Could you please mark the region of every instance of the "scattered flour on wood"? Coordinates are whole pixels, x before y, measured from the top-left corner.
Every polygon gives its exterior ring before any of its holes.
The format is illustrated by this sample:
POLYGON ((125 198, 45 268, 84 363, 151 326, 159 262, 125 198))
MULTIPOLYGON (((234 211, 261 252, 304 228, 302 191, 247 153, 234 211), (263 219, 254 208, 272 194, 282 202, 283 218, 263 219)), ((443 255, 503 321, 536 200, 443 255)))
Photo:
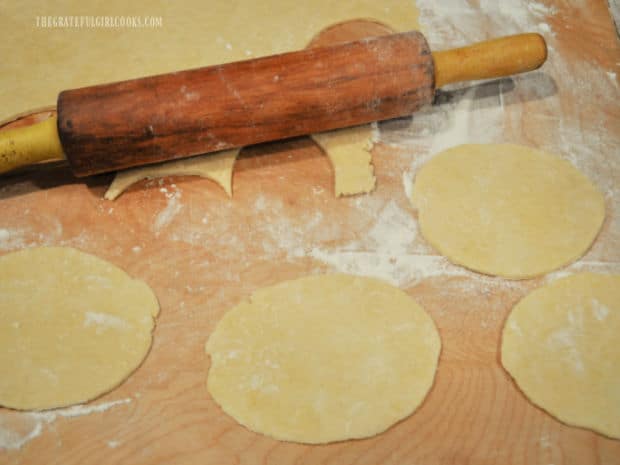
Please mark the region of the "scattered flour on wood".
POLYGON ((131 398, 117 400, 93 405, 78 405, 66 408, 52 410, 40 412, 11 412, 8 414, 0 415, 0 449, 12 450, 19 449, 29 442, 42 434, 46 426, 54 422, 59 418, 70 418, 79 417, 96 413, 102 413, 114 407, 132 402, 131 398))
POLYGON ((153 225, 153 231, 157 236, 164 227, 171 223, 177 214, 180 213, 184 206, 180 201, 182 196, 180 191, 176 190, 169 192, 167 188, 164 187, 159 190, 164 193, 167 201, 166 207, 156 215, 153 225))
POLYGON ((544 281, 547 283, 581 272, 606 273, 612 274, 620 271, 617 263, 597 261, 583 259, 561 269, 550 273, 544 276, 544 281))

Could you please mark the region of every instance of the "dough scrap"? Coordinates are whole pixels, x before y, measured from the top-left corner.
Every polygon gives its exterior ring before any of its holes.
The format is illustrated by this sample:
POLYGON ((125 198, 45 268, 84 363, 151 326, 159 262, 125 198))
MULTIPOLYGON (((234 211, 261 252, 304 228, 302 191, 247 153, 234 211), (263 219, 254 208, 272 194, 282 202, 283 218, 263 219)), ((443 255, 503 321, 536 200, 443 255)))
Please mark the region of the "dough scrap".
POLYGON ((16 409, 47 409, 85 402, 109 391, 124 381, 142 362, 149 350, 154 323, 159 307, 156 297, 145 283, 131 278, 124 271, 101 259, 71 248, 53 247, 40 247, 10 253, 0 257, 0 370, 0 405, 16 409))
POLYGON ((550 283, 530 293, 514 307, 504 326, 501 351, 502 364, 530 400, 563 422, 590 429, 620 440, 620 347, 617 340, 620 329, 620 275, 608 275, 588 273, 580 273, 550 283))
MULTIPOLYGON (((321 30, 327 26, 351 19, 370 18, 389 25, 397 31, 417 29, 418 11, 410 0, 354 0, 347 2, 319 0, 291 5, 290 0, 233 0, 211 3, 207 9, 201 1, 169 2, 158 0, 149 3, 149 14, 162 19, 161 27, 125 28, 72 28, 34 27, 33 11, 39 19, 58 15, 61 9, 63 15, 144 17, 144 3, 119 0, 85 4, 79 0, 62 0, 53 4, 43 0, 27 0, 3 5, 3 26, 0 30, 0 54, 2 61, 0 68, 0 122, 30 109, 48 107, 55 104, 58 93, 62 90, 233 61, 301 49, 321 30)), ((367 192, 369 184, 375 182, 372 174, 356 188, 350 178, 338 180, 343 168, 336 168, 336 186, 346 186, 342 194, 367 192)), ((364 150, 355 148, 346 161, 350 165, 355 157, 360 157, 359 168, 354 168, 359 176, 365 171, 368 156, 364 150)), ((148 177, 133 170, 131 175, 120 174, 112 193, 133 178, 148 177)), ((181 166, 174 165, 150 176, 187 174, 181 166)), ((199 175, 211 178, 208 167, 201 167, 199 175)), ((359 147, 363 147, 369 139, 359 140, 359 147)), ((337 155, 331 160, 339 163, 342 157, 337 155)))
POLYGON ((439 336, 431 317, 403 291, 376 279, 335 274, 306 277, 257 290, 249 300, 241 303, 225 314, 208 340, 206 350, 211 358, 207 387, 215 401, 231 416, 251 430, 283 440, 305 443, 321 443, 372 436, 385 430, 417 409, 432 386, 441 345, 439 336))
MULTIPOLYGON (((373 144, 373 126, 366 125, 315 134, 310 136, 322 149, 330 160, 334 171, 334 189, 336 197, 370 192, 374 190, 376 181, 373 171, 371 152, 373 144)), ((213 180, 224 189, 228 196, 232 197, 232 176, 234 164, 241 149, 234 149, 215 154, 209 154, 120 171, 116 173, 115 177, 104 195, 105 199, 114 200, 133 184, 144 179, 172 176, 195 175, 213 180)))
POLYGON ((373 127, 371 124, 314 134, 310 136, 323 150, 331 161, 334 171, 335 184, 334 189, 336 197, 370 192, 374 190, 376 183, 372 162, 371 151, 373 144, 373 127))
POLYGON ((143 167, 119 171, 104 195, 104 199, 113 200, 119 196, 130 186, 140 180, 166 176, 195 175, 213 180, 224 189, 228 196, 232 196, 232 172, 235 161, 240 149, 234 149, 216 153, 151 165, 143 167))
POLYGON ((421 232, 431 245, 453 262, 479 272, 518 279, 540 275, 570 263, 584 254, 597 236, 605 216, 605 198, 590 181, 568 162, 557 156, 527 147, 509 144, 462 145, 447 150, 437 155, 418 171, 414 184, 411 201, 418 210, 421 232))

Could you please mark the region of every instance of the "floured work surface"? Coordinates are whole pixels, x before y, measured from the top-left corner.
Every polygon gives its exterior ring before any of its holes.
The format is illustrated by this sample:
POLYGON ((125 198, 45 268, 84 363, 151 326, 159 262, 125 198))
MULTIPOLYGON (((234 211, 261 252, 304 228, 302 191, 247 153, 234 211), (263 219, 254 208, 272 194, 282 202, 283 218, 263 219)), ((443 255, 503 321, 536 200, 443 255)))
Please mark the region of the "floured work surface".
MULTIPOLYGON (((112 203, 101 198, 112 176, 76 181, 64 169, 0 179, 0 252, 4 253, 33 245, 68 245, 99 256, 149 284, 159 299, 161 308, 151 351, 142 366, 119 388, 88 405, 37 415, 0 410, 0 434, 2 463, 21 464, 58 461, 66 464, 179 462, 208 464, 297 463, 355 463, 442 464, 459 463, 552 464, 617 463, 620 443, 583 429, 565 426, 528 402, 499 364, 500 329, 511 307, 531 290, 566 271, 618 272, 620 249, 618 138, 620 119, 615 102, 618 90, 614 66, 620 59, 618 44, 605 2, 590 0, 578 9, 567 2, 532 3, 512 0, 496 5, 485 1, 481 10, 458 0, 442 6, 431 0, 418 0, 421 24, 434 50, 525 30, 542 32, 551 46, 550 60, 540 72, 441 94, 438 105, 414 117, 380 125, 381 137, 373 152, 377 188, 373 195, 335 199, 330 163, 312 142, 303 139, 242 150, 233 175, 234 195, 232 200, 210 180, 186 177, 139 183, 112 203), (443 341, 435 384, 415 414, 376 437, 321 446, 305 446, 281 442, 247 431, 219 409, 206 390, 204 342, 224 313, 258 288, 319 272, 340 272, 379 276, 404 290, 432 315, 443 341), (607 219, 591 250, 576 264, 549 277, 515 282, 482 276, 448 264, 421 238, 405 187, 430 155, 457 144, 493 142, 535 146, 568 159, 606 195, 607 219)), ((150 6, 144 14, 163 15, 150 6)))

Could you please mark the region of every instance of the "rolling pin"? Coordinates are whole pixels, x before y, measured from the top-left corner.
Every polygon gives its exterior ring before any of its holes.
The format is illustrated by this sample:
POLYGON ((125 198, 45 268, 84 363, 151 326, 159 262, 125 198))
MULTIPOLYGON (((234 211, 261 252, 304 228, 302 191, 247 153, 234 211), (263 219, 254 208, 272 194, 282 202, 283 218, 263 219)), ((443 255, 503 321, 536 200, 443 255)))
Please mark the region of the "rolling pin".
POLYGON ((254 59, 113 83, 63 91, 58 95, 56 116, 31 126, 0 132, 0 173, 41 161, 66 160, 74 174, 79 177, 340 128, 408 115, 432 101, 436 88, 455 82, 500 77, 533 70, 541 66, 548 56, 544 39, 539 34, 523 34, 501 38, 458 49, 431 53, 424 36, 418 32, 412 31, 254 59))

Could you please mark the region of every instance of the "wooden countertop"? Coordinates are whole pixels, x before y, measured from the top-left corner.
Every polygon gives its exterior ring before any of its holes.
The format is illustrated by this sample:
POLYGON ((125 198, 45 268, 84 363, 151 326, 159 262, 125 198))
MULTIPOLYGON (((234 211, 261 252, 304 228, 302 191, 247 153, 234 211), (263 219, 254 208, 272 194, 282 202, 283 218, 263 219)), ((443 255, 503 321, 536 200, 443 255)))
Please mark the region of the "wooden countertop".
POLYGON ((0 439, 13 448, 0 450, 0 463, 87 464, 91 463, 174 464, 447 464, 620 464, 620 442, 583 429, 564 425, 527 401, 499 364, 498 349, 502 325, 513 304, 550 277, 516 282, 482 276, 451 265, 431 248, 419 234, 404 186, 426 159, 443 148, 467 142, 510 142, 539 147, 565 157, 592 179, 607 196, 607 217, 602 232, 586 256, 558 274, 579 270, 620 272, 620 115, 618 80, 620 45, 605 0, 530 2, 436 2, 418 0, 423 28, 434 50, 530 29, 544 34, 550 46, 549 61, 540 71, 509 79, 441 91, 436 105, 414 116, 380 124, 380 141, 372 151, 379 188, 369 196, 334 199, 331 166, 320 150, 306 138, 245 149, 235 167, 232 200, 210 180, 186 177, 140 183, 113 203, 101 199, 111 176, 76 181, 63 167, 0 179, 0 253, 38 245, 70 245, 108 260, 152 286, 161 304, 152 350, 142 366, 118 389, 84 406, 39 414, 21 413, 0 408, 0 439), (224 312, 259 287, 313 273, 334 271, 376 275, 404 289, 430 313, 440 330, 443 346, 435 384, 419 411, 382 434, 368 439, 313 447, 281 442, 250 432, 223 413, 207 393, 205 341, 224 312))

